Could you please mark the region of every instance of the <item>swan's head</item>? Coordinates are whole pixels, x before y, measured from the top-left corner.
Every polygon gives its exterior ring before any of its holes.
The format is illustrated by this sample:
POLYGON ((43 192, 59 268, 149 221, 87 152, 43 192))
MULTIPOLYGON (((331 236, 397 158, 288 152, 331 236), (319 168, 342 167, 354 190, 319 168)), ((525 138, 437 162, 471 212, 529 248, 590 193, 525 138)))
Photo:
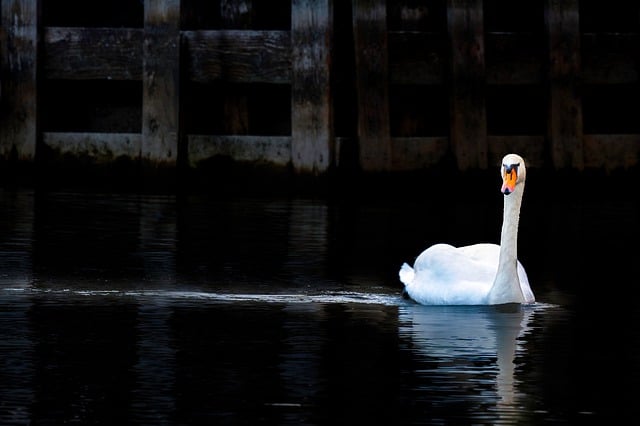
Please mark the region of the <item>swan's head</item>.
POLYGON ((503 181, 501 191, 504 195, 508 195, 515 191, 518 185, 524 184, 526 177, 526 169, 524 159, 516 154, 508 154, 503 158, 500 170, 503 181))

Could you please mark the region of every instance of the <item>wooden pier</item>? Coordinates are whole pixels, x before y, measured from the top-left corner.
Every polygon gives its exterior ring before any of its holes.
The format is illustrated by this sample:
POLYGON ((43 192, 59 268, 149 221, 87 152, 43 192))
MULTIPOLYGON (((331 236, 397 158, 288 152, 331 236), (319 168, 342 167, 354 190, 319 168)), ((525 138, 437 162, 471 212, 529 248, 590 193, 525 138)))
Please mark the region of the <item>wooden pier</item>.
POLYGON ((640 4, 610 0, 604 13, 598 2, 585 0, 548 0, 517 2, 506 0, 279 0, 264 2, 249 0, 193 0, 95 1, 0 0, 0 166, 38 168, 71 161, 91 166, 126 163, 132 169, 198 170, 233 163, 279 168, 299 174, 321 175, 335 169, 387 172, 426 170, 437 167, 471 170, 491 168, 507 150, 525 155, 531 168, 579 170, 636 169, 640 158, 640 139, 638 62, 640 49, 640 4))

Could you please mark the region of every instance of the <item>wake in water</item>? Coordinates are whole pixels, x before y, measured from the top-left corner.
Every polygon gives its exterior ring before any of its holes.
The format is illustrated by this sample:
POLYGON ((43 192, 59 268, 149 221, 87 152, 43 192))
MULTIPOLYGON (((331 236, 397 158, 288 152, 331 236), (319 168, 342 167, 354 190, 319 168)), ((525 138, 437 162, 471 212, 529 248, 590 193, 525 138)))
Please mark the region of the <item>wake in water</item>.
POLYGON ((375 292, 341 291, 320 291, 313 293, 243 293, 196 291, 151 289, 147 290, 121 290, 67 289, 9 288, 4 288, 1 293, 8 294, 27 294, 60 296, 64 295, 88 297, 109 297, 142 298, 146 299, 155 298, 169 300, 200 300, 223 303, 244 302, 282 303, 290 304, 295 303, 347 303, 374 304, 392 306, 405 303, 400 294, 375 292))

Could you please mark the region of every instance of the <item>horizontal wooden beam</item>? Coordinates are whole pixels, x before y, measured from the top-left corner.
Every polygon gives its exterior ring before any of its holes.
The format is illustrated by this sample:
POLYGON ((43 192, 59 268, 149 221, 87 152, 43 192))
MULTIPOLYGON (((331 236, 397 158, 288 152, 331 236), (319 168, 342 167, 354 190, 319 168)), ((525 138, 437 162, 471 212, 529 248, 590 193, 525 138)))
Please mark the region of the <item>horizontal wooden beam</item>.
MULTIPOLYGON (((225 156, 237 161, 272 163, 278 165, 287 165, 290 161, 290 154, 291 136, 229 136, 207 135, 188 135, 188 142, 189 163, 193 166, 204 160, 217 156, 225 156)), ((136 159, 140 157, 142 136, 138 133, 51 132, 44 132, 43 137, 43 143, 58 155, 68 155, 93 159, 97 162, 107 162, 121 157, 136 159)))
POLYGON ((84 28, 46 27, 44 31, 44 44, 43 53, 45 77, 51 79, 85 80, 90 79, 141 80, 142 75, 142 47, 143 29, 115 28, 84 28))
MULTIPOLYGON (((392 171, 410 171, 430 168, 443 161, 449 150, 449 137, 392 137, 393 157, 392 171)), ((526 159, 528 167, 539 168, 544 166, 544 149, 545 137, 541 135, 501 135, 499 136, 488 136, 488 143, 489 147, 488 158, 489 165, 498 164, 504 155, 510 152, 518 153, 526 159)))
MULTIPOLYGON (((201 82, 220 80, 231 82, 259 82, 288 84, 291 80, 290 32, 286 31, 264 31, 227 30, 223 31, 183 31, 181 35, 187 46, 187 60, 190 79, 201 82)), ((91 79, 140 80, 142 76, 142 53, 143 29, 110 28, 46 27, 44 31, 44 65, 45 77, 51 79, 91 79)))
POLYGON ((188 135, 188 162, 193 167, 197 167, 199 163, 217 156, 226 157, 242 162, 263 163, 285 166, 291 162, 291 137, 287 136, 243 136, 195 135, 188 135))
POLYGON ((640 152, 640 135, 636 134, 610 134, 606 135, 594 134, 584 134, 584 167, 589 168, 611 170, 619 168, 627 169, 639 166, 640 152))
POLYGON ((392 158, 391 171, 408 171, 426 169, 438 164, 443 160, 449 150, 449 137, 396 137, 391 139, 392 158))
MULTIPOLYGON (((267 163, 284 166, 289 164, 291 138, 287 136, 240 136, 188 135, 190 166, 197 166, 199 162, 218 156, 228 157, 236 161, 259 163, 267 163)), ((141 133, 44 132, 43 143, 58 155, 69 155, 80 158, 89 158, 97 163, 107 163, 119 158, 136 159, 140 157, 141 133)), ((629 168, 638 166, 640 155, 640 134, 623 134, 611 135, 585 134, 584 139, 585 168, 612 170, 618 168, 629 168)), ((441 162, 450 150, 448 137, 395 137, 391 139, 393 161, 392 171, 407 171, 427 169, 441 162)), ((489 164, 497 164, 505 153, 514 152, 521 154, 527 161, 527 165, 532 168, 545 168, 545 137, 541 135, 492 135, 488 137, 489 147, 489 164)), ((342 138, 337 138, 338 145, 353 142, 342 138)), ((339 166, 342 159, 337 158, 339 166)))
MULTIPOLYGON (((543 84, 546 80, 546 47, 542 35, 524 32, 490 32, 485 34, 485 49, 486 83, 492 85, 524 85, 543 84)), ((390 78, 392 84, 419 85, 444 84, 448 70, 446 62, 447 52, 447 43, 440 34, 420 31, 389 31, 390 78)), ((607 84, 634 84, 638 82, 640 75, 636 65, 637 59, 636 49, 640 41, 640 33, 586 33, 581 35, 581 78, 583 83, 596 85, 607 84)))
MULTIPOLYGON (((291 70, 290 36, 288 31, 260 31, 227 30, 223 31, 183 31, 182 36, 188 44, 190 76, 193 80, 203 82, 218 80, 249 82, 289 83, 291 70)), ((85 79, 140 80, 142 75, 142 50, 143 30, 134 28, 102 28, 44 27, 43 68, 47 79, 85 79)), ((418 85, 443 84, 447 71, 446 56, 447 42, 441 34, 417 31, 389 31, 390 76, 392 84, 413 84, 418 85)), ((492 85, 539 84, 544 81, 544 47, 539 36, 529 33, 502 32, 485 34, 487 83, 492 85)), ((640 41, 640 34, 614 33, 582 34, 582 81, 587 84, 613 84, 636 83, 639 77, 634 50, 640 41)))
POLYGON ((140 155, 141 142, 142 138, 140 133, 97 133, 53 132, 43 132, 43 143, 57 154, 62 155, 71 155, 75 157, 90 158, 97 163, 105 162, 109 162, 119 158, 137 159, 140 155))
POLYGON ((291 82, 291 46, 290 31, 262 31, 236 30, 208 31, 183 31, 182 35, 188 47, 187 57, 190 80, 201 82, 208 82, 216 80, 222 80, 226 82, 257 82, 286 84, 291 82))

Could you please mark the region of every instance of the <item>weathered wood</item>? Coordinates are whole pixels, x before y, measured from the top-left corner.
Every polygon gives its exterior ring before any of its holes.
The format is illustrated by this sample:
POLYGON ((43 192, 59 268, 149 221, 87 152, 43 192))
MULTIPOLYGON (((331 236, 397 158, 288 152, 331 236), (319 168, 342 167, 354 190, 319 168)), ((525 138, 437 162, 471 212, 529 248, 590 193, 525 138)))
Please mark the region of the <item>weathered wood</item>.
MULTIPOLYGON (((224 107, 224 119, 225 133, 230 134, 245 134, 249 133, 249 122, 248 99, 246 94, 242 94, 230 92, 225 92, 224 107)), ((249 29, 252 19, 252 0, 221 0, 220 7, 220 11, 223 29, 249 29)))
POLYGON ((554 168, 572 167, 579 170, 583 168, 583 122, 581 102, 578 91, 578 80, 580 73, 580 42, 578 0, 547 0, 545 6, 545 17, 549 43, 549 82, 550 92, 549 123, 548 127, 551 156, 554 168))
POLYGON ((143 91, 142 114, 143 118, 142 131, 141 158, 157 166, 176 166, 179 137, 179 108, 180 56, 180 0, 145 0, 143 56, 143 91))
MULTIPOLYGON (((545 67, 546 59, 542 56, 546 49, 540 37, 531 33, 487 33, 485 38, 486 54, 486 84, 507 85, 542 84, 545 80, 545 67)), ((444 62, 447 56, 446 43, 439 34, 424 32, 398 31, 389 31, 389 39, 391 84, 420 85, 443 84, 448 67, 444 62), (398 58, 398 54, 392 52, 403 48, 410 51, 404 56, 398 58)), ((636 37, 630 34, 602 34, 595 38, 587 37, 594 45, 594 55, 603 60, 583 65, 583 74, 587 82, 599 84, 614 83, 631 83, 637 76, 633 65, 635 60, 629 53, 633 51, 630 46, 636 37)))
POLYGON ((352 7, 355 59, 355 68, 358 116, 358 123, 357 127, 360 157, 360 165, 364 171, 385 171, 391 169, 392 160, 389 113, 389 84, 388 45, 386 15, 386 2, 382 0, 352 0, 352 7))
POLYGON ((217 156, 227 157, 237 161, 260 163, 270 163, 276 165, 285 166, 290 163, 291 137, 285 136, 229 136, 207 135, 188 135, 188 156, 190 166, 197 167, 199 163, 217 156))
MULTIPOLYGON (((99 28, 41 27, 40 0, 0 0, 0 161, 33 161, 39 147, 101 163, 127 157, 158 165, 177 166, 178 155, 189 154, 184 164, 193 166, 211 157, 224 156, 237 160, 294 167, 299 172, 323 173, 339 161, 333 127, 331 87, 334 26, 333 0, 292 0, 291 31, 252 31, 256 0, 219 0, 220 29, 215 31, 180 31, 181 0, 145 0, 144 28, 99 28), (38 112, 38 79, 61 80, 142 80, 142 133, 74 133, 40 132, 38 112), (225 93, 223 134, 246 135, 251 127, 247 96, 235 93, 235 83, 291 84, 291 136, 189 136, 188 152, 182 152, 179 85, 186 78, 201 83, 220 82, 225 93)), ((580 27, 580 0, 545 0, 545 32, 484 32, 483 0, 446 0, 447 31, 442 31, 440 14, 409 1, 392 4, 383 0, 352 0, 353 21, 344 27, 354 35, 354 58, 337 58, 348 67, 355 61, 357 123, 346 123, 348 136, 354 135, 348 125, 355 124, 358 139, 345 139, 345 155, 353 162, 356 157, 365 171, 426 169, 441 163, 453 148, 460 169, 481 169, 494 164, 507 150, 522 153, 531 167, 546 167, 550 159, 555 168, 627 169, 638 166, 640 155, 640 134, 584 134, 581 94, 608 90, 607 85, 622 84, 632 90, 639 84, 638 32, 584 32, 580 27), (547 135, 487 135, 486 85, 535 85, 549 89, 547 135), (450 114, 450 137, 390 137, 390 92, 408 89, 396 85, 439 85, 451 89, 449 105, 442 105, 450 114)), ((617 128, 620 118, 602 116, 603 129, 630 131, 617 128)), ((415 126, 405 131, 394 130, 396 135, 420 134, 422 127, 415 126)), ((350 69, 339 75, 343 80, 351 78, 350 69)), ((416 123, 429 120, 416 114, 416 123)))
POLYGON ((97 163, 108 163, 118 158, 137 159, 140 152, 142 138, 139 133, 86 133, 64 132, 45 132, 43 135, 43 143, 54 152, 60 155, 69 155, 80 158, 89 158, 93 160, 97 163))
MULTIPOLYGON (((142 48, 143 30, 134 28, 102 28, 48 27, 43 29, 43 65, 44 77, 50 79, 92 79, 137 80, 142 78, 142 48)), ((487 84, 538 84, 544 82, 543 67, 546 60, 541 57, 542 41, 533 33, 488 33, 485 40, 486 50, 486 70, 487 84)), ((599 33, 582 35, 582 81, 589 84, 621 84, 638 82, 638 77, 634 47, 640 42, 638 34, 599 33)), ((423 32, 399 31, 389 31, 389 51, 400 50, 399 46, 419 46, 419 51, 411 49, 409 57, 394 61, 393 54, 390 60, 391 84, 442 84, 447 66, 444 62, 446 58, 445 42, 439 34, 423 32)))
POLYGON ((190 79, 197 82, 209 82, 217 80, 223 80, 229 82, 245 82, 287 84, 291 82, 291 61, 290 52, 291 48, 290 35, 289 31, 213 30, 201 30, 197 31, 184 31, 182 34, 188 45, 188 70, 190 79))
POLYGON ((410 171, 414 170, 427 169, 436 165, 443 161, 448 152, 449 144, 449 139, 446 137, 395 137, 391 139, 392 145, 392 171, 410 171))
POLYGON ((32 161, 35 157, 38 134, 38 119, 37 115, 38 95, 37 91, 38 47, 39 0, 3 0, 0 4, 1 27, 0 50, 2 54, 0 61, 0 73, 2 77, 0 133, 0 157, 5 160, 18 161, 32 161))
POLYGON ((626 134, 606 135, 584 134, 584 166, 587 168, 604 169, 610 171, 617 169, 627 169, 640 166, 640 135, 636 134, 626 134))
POLYGON ((95 79, 124 80, 142 80, 142 49, 143 29, 115 28, 101 28, 49 27, 44 29, 43 63, 44 77, 50 79, 86 80, 95 79))
POLYGON ((327 171, 333 161, 333 134, 331 96, 331 54, 333 22, 333 0, 292 0, 292 23, 291 34, 292 80, 291 84, 292 102, 292 125, 291 160, 295 172, 309 172, 317 174, 327 171))
POLYGON ((464 170, 472 168, 487 169, 487 126, 485 100, 486 96, 485 79, 484 34, 482 0, 448 0, 448 26, 451 45, 451 82, 452 86, 451 101, 450 134, 452 147, 455 154, 459 169, 464 170))

